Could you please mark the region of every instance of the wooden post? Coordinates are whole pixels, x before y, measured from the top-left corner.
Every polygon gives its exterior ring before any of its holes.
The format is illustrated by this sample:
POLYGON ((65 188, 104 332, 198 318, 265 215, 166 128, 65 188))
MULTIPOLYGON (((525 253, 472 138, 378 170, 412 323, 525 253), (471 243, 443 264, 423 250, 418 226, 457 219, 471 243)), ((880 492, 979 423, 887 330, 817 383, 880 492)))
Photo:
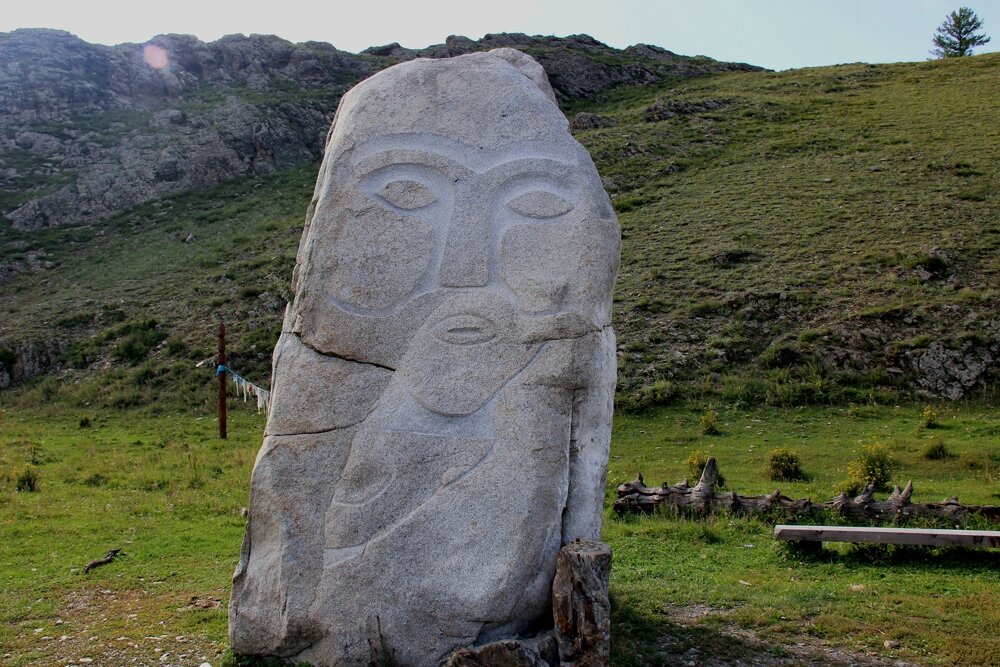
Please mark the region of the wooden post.
MULTIPOLYGON (((220 439, 227 439, 227 403, 226 388, 227 374, 226 370, 222 370, 218 375, 218 411, 219 433, 220 439)), ((217 368, 225 366, 226 362, 225 345, 225 328, 224 323, 220 322, 218 333, 218 351, 217 368)))

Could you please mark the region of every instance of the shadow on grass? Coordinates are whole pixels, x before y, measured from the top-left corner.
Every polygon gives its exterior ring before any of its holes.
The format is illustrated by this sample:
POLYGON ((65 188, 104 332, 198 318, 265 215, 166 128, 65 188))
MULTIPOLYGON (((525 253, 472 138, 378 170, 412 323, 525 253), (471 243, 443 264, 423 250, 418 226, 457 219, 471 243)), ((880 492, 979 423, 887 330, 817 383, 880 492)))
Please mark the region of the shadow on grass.
POLYGON ((723 633, 713 628, 700 626, 690 627, 672 621, 664 614, 651 615, 638 611, 623 596, 612 595, 612 632, 611 667, 664 667, 676 665, 703 664, 706 657, 711 657, 714 664, 740 664, 750 660, 755 664, 762 660, 769 664, 768 658, 775 659, 785 654, 779 646, 770 647, 723 633))
POLYGON ((904 566, 908 568, 929 571, 961 570, 970 574, 995 572, 1000 560, 1000 551, 993 549, 972 549, 902 545, 866 544, 853 544, 841 543, 825 546, 817 542, 789 542, 782 545, 782 551, 785 558, 806 562, 840 563, 847 565, 857 565, 904 566))

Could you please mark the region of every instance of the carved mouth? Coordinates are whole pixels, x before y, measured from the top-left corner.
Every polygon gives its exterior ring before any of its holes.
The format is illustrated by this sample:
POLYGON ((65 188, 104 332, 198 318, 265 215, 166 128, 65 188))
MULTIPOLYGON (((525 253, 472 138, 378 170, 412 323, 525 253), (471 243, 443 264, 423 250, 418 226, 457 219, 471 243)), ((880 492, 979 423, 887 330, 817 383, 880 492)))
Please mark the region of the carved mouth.
POLYGON ((497 337, 496 328, 493 323, 477 315, 465 314, 450 317, 441 322, 433 329, 432 334, 437 338, 445 343, 457 345, 474 345, 489 342, 497 337))

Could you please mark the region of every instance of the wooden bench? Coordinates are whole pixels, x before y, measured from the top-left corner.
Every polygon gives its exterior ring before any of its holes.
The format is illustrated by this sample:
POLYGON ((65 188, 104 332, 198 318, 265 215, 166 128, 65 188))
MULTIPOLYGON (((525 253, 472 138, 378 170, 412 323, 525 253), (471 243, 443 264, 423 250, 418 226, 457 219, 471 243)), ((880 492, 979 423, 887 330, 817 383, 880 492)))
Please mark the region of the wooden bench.
POLYGON ((1000 531, 870 527, 799 525, 776 525, 774 529, 774 538, 778 540, 805 542, 861 542, 887 544, 979 548, 1000 548, 1000 531))

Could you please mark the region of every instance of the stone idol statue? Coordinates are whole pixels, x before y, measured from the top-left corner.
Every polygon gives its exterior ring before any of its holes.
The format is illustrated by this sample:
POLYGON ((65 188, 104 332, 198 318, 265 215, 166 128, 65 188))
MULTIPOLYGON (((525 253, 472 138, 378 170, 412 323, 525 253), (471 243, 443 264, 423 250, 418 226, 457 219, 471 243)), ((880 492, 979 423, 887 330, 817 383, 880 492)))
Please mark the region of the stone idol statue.
POLYGON ((252 478, 249 520, 229 607, 231 645, 237 654, 274 656, 315 666, 368 665, 374 661, 415 667, 436 666, 458 649, 537 635, 553 625, 553 585, 560 548, 577 540, 596 540, 600 530, 616 371, 611 305, 620 247, 620 229, 589 154, 570 135, 544 71, 533 59, 510 48, 440 60, 419 59, 385 69, 345 94, 333 123, 293 272, 294 294, 273 359, 273 403, 252 478))

